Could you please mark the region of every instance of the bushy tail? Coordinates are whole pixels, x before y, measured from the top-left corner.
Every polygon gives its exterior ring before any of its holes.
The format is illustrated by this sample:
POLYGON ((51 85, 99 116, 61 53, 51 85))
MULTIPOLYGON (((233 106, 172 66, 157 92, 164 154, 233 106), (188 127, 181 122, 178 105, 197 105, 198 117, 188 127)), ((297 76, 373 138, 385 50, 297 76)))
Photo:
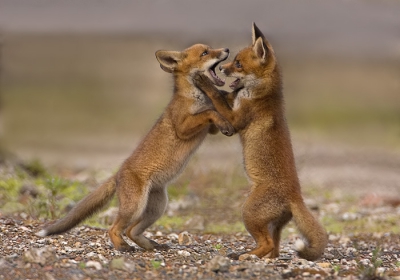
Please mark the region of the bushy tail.
POLYGON ((307 208, 305 204, 301 201, 300 203, 292 203, 291 208, 294 220, 300 232, 306 240, 306 244, 302 243, 302 244, 297 243, 296 249, 300 257, 306 259, 310 261, 320 258, 323 253, 328 241, 328 237, 326 232, 323 227, 312 214, 307 208))
POLYGON ((110 178, 99 187, 84 198, 64 217, 53 224, 35 234, 42 237, 50 235, 62 233, 71 229, 87 218, 92 215, 98 211, 108 203, 112 198, 115 193, 116 189, 116 180, 115 175, 110 178))

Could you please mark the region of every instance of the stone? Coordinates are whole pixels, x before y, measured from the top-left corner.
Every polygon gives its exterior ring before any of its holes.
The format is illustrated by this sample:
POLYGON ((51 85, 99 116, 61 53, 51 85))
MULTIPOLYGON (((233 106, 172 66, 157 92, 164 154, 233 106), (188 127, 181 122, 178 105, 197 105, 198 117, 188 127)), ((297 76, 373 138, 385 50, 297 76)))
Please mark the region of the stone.
POLYGON ((247 253, 240 255, 239 258, 240 261, 249 260, 255 260, 259 259, 256 255, 252 254, 248 254, 247 253))
POLYGON ((182 232, 178 235, 178 241, 179 245, 192 245, 193 243, 193 239, 191 235, 186 231, 182 232))
POLYGON ((91 267, 95 268, 96 270, 100 270, 102 269, 102 265, 99 262, 95 261, 90 261, 86 262, 86 267, 90 268, 91 267))
POLYGON ((44 273, 45 279, 46 280, 56 280, 56 279, 53 275, 48 272, 46 272, 44 273))
POLYGON ((332 266, 329 262, 325 262, 323 263, 317 263, 317 267, 318 266, 321 268, 325 268, 323 269, 327 268, 331 268, 332 266))
POLYGON ((180 250, 177 252, 179 256, 180 255, 186 257, 190 256, 192 254, 189 252, 184 250, 180 250))
POLYGON ((289 278, 296 276, 295 275, 291 269, 284 269, 282 272, 282 278, 286 279, 289 278))
POLYGON ((120 257, 122 258, 117 258, 112 260, 110 263, 110 268, 114 270, 122 270, 127 272, 132 273, 136 270, 135 265, 136 264, 132 262, 127 260, 126 261, 124 257, 120 257))
POLYGON ((50 247, 46 246, 47 247, 39 248, 31 248, 24 252, 24 261, 28 263, 38 263, 43 266, 46 264, 52 263, 57 260, 56 259, 56 254, 54 249, 50 247))
POLYGON ((8 266, 9 268, 9 264, 6 259, 2 258, 1 260, 0 258, 0 269, 7 269, 8 266))
POLYGON ((215 272, 225 272, 229 271, 230 265, 230 260, 229 258, 217 255, 211 260, 207 263, 207 269, 212 271, 215 272))

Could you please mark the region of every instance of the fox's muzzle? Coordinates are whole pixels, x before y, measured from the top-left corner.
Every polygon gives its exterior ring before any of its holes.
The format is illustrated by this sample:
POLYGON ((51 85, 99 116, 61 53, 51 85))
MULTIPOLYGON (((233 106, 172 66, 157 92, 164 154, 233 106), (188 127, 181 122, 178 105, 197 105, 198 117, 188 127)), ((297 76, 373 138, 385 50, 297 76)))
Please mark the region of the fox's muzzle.
POLYGON ((229 76, 231 73, 231 71, 229 71, 229 64, 223 64, 225 65, 221 65, 220 64, 219 69, 225 76, 229 76))

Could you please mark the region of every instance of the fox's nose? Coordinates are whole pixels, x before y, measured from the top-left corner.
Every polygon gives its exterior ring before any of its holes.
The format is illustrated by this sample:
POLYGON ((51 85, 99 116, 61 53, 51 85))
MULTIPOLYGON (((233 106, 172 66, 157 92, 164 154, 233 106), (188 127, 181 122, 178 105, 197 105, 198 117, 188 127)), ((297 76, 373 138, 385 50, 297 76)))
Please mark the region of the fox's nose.
POLYGON ((229 49, 227 48, 225 48, 224 51, 228 53, 229 53, 229 49))
POLYGON ((220 72, 221 71, 223 70, 222 65, 219 66, 219 67, 220 72))

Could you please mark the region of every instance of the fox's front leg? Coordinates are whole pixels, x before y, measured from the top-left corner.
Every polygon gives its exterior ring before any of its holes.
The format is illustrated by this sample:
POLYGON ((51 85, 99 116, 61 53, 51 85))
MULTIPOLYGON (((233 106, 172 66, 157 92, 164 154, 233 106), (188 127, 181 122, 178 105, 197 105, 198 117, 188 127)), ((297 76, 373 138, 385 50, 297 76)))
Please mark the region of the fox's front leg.
MULTIPOLYGON (((215 99, 220 100, 220 101, 225 99, 223 98, 229 94, 229 93, 225 91, 217 89, 215 86, 209 78, 203 74, 197 74, 193 79, 195 86, 197 87, 204 92, 207 96, 213 100, 215 99)), ((227 104, 228 106, 227 102, 223 102, 227 104)))
POLYGON ((233 103, 234 93, 229 93, 225 91, 220 90, 216 88, 209 78, 202 74, 197 74, 193 79, 195 86, 205 93, 211 100, 217 112, 221 114, 225 118, 233 125, 236 131, 239 125, 238 120, 238 115, 233 112, 232 108, 229 103, 233 103))
POLYGON ((232 136, 235 132, 233 126, 223 117, 215 110, 208 109, 208 110, 203 111, 196 114, 187 116, 180 124, 175 127, 178 137, 182 139, 189 139, 191 138, 200 132, 205 129, 205 127, 211 124, 215 125, 224 135, 228 136, 232 136))

